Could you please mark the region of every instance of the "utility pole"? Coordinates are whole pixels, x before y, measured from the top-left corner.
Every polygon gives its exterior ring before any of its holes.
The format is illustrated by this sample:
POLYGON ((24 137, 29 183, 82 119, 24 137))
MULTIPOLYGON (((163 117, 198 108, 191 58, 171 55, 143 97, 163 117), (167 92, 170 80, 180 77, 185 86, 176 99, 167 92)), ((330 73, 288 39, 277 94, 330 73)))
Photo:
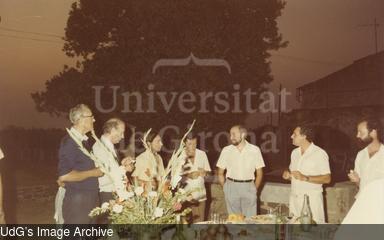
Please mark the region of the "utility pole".
POLYGON ((280 82, 279 86, 279 90, 278 97, 279 95, 278 108, 278 118, 277 123, 278 127, 280 125, 281 115, 281 95, 282 89, 282 85, 280 82))
POLYGON ((375 52, 377 55, 378 51, 378 40, 377 33, 377 29, 379 26, 379 25, 376 20, 376 17, 374 20, 374 26, 375 42, 375 52))
POLYGON ((375 49, 375 54, 379 53, 378 52, 378 33, 377 35, 378 28, 380 25, 379 23, 378 25, 376 18, 374 18, 374 22, 373 24, 369 24, 359 25, 361 27, 372 27, 372 25, 374 29, 374 33, 375 49))

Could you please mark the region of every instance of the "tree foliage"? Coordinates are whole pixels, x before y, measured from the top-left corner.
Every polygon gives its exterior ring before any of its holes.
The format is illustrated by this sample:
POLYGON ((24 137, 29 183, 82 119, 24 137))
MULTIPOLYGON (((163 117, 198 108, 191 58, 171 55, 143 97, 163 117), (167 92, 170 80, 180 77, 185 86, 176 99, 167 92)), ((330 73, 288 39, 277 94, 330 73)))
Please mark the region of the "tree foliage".
MULTIPOLYGON (((242 1, 230 0, 226 1, 220 0, 169 0, 159 1, 137 0, 80 0, 72 5, 66 28, 64 51, 70 57, 81 59, 75 68, 65 67, 62 72, 47 81, 45 90, 31 94, 38 110, 58 115, 66 113, 73 105, 83 102, 95 107, 95 86, 105 86, 102 94, 104 107, 112 105, 112 91, 109 86, 119 86, 117 98, 117 106, 112 113, 102 113, 96 110, 95 114, 102 120, 113 115, 118 115, 129 120, 133 125, 145 127, 158 127, 171 124, 182 126, 197 117, 198 124, 213 129, 224 128, 235 122, 239 122, 247 114, 243 106, 241 112, 234 111, 236 104, 232 94, 239 91, 242 99, 241 105, 245 105, 242 93, 248 89, 260 93, 272 79, 268 51, 276 50, 287 45, 279 32, 276 19, 280 16, 285 3, 281 0, 252 0, 242 1), (189 90, 197 97, 203 92, 227 92, 230 109, 224 113, 218 113, 214 107, 219 107, 213 98, 207 100, 208 112, 201 112, 201 102, 197 99, 194 112, 182 112, 175 102, 169 112, 164 109, 164 104, 157 97, 155 103, 155 113, 123 112, 124 100, 120 95, 125 92, 140 92, 144 98, 144 105, 148 108, 147 94, 151 92, 148 88, 149 83, 154 85, 153 92, 167 92, 169 102, 173 91, 179 95, 189 90), (183 67, 161 67, 154 74, 151 69, 157 60, 167 58, 187 58, 192 52, 197 58, 224 59, 231 65, 231 74, 223 67, 197 66, 193 64, 183 67), (240 90, 234 90, 234 84, 239 84, 240 90)), ((130 109, 135 109, 136 105, 135 101, 130 101, 130 109)), ((257 106, 258 102, 257 98, 253 97, 253 107, 257 106)))

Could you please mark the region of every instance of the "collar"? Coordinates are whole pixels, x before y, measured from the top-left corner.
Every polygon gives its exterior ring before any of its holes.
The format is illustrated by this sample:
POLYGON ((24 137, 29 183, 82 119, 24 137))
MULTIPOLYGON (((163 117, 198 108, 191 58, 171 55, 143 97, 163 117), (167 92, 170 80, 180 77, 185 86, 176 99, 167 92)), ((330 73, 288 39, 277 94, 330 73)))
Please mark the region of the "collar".
POLYGON ((304 153, 305 154, 301 154, 301 147, 299 147, 300 155, 303 156, 308 154, 313 150, 315 146, 313 142, 311 142, 311 143, 308 147, 304 153))
POLYGON ((108 138, 103 135, 102 135, 100 139, 111 152, 112 150, 112 153, 116 154, 115 149, 113 144, 108 138))
MULTIPOLYGON (((245 143, 243 148, 242 151, 247 148, 249 147, 250 143, 246 140, 245 139, 245 143)), ((240 150, 237 148, 238 147, 232 144, 229 146, 232 146, 232 148, 237 150, 238 151, 240 150)))
MULTIPOLYGON (((378 149, 377 153, 384 151, 384 144, 380 144, 379 151, 378 149)), ((369 155, 368 146, 364 148, 363 151, 365 151, 366 154, 369 155)))
POLYGON ((87 136, 82 134, 73 127, 72 126, 70 130, 75 136, 75 137, 82 141, 87 141, 88 139, 88 137, 87 136))

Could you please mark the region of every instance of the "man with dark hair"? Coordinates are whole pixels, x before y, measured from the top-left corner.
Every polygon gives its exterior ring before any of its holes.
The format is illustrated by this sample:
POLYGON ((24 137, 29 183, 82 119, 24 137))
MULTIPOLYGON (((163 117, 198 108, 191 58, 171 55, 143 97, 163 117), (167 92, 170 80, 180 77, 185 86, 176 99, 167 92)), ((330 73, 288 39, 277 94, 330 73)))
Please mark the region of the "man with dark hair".
POLYGON ((192 222, 200 222, 205 220, 206 195, 206 191, 204 179, 207 173, 211 171, 207 156, 205 152, 197 148, 197 138, 195 134, 191 132, 187 137, 185 141, 185 150, 182 154, 180 158, 186 161, 184 166, 186 178, 187 178, 186 182, 187 184, 185 188, 186 191, 192 191, 192 195, 193 201, 190 205, 192 212, 192 222))
POLYGON ((261 184, 263 173, 262 169, 265 165, 260 149, 256 146, 247 142, 246 139, 247 132, 245 128, 240 125, 235 125, 230 130, 230 139, 232 144, 223 148, 217 163, 219 181, 223 188, 227 209, 229 214, 241 214, 247 217, 255 216, 257 212, 257 190, 261 184), (224 174, 226 169, 226 177, 224 174))
POLYGON ((359 122, 357 128, 357 138, 359 142, 363 149, 360 151, 358 153, 355 160, 355 167, 348 175, 351 181, 357 184, 359 188, 359 193, 367 185, 375 180, 384 178, 384 147, 383 143, 381 139, 382 130, 382 126, 379 120, 374 118, 368 118, 359 122))
POLYGON ((302 207, 304 199, 304 195, 308 195, 310 199, 309 203, 311 208, 314 220, 318 223, 325 223, 323 200, 323 189, 322 184, 326 184, 331 182, 331 174, 329 164, 329 159, 327 153, 322 149, 313 143, 314 131, 308 126, 301 125, 295 128, 291 137, 293 144, 298 147, 292 151, 291 158, 291 162, 288 170, 284 171, 282 177, 286 180, 291 180, 291 190, 289 207, 290 213, 294 214, 295 217, 299 217, 302 207))

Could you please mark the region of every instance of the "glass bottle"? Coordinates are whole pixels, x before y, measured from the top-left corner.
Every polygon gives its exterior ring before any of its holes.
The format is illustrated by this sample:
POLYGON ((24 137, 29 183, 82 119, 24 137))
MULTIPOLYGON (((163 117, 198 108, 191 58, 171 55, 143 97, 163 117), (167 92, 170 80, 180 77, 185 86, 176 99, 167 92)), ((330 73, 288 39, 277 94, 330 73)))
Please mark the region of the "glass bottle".
POLYGON ((312 214, 309 201, 309 197, 306 193, 304 196, 304 200, 303 205, 300 216, 300 221, 301 227, 303 231, 309 231, 311 227, 312 221, 312 214))

